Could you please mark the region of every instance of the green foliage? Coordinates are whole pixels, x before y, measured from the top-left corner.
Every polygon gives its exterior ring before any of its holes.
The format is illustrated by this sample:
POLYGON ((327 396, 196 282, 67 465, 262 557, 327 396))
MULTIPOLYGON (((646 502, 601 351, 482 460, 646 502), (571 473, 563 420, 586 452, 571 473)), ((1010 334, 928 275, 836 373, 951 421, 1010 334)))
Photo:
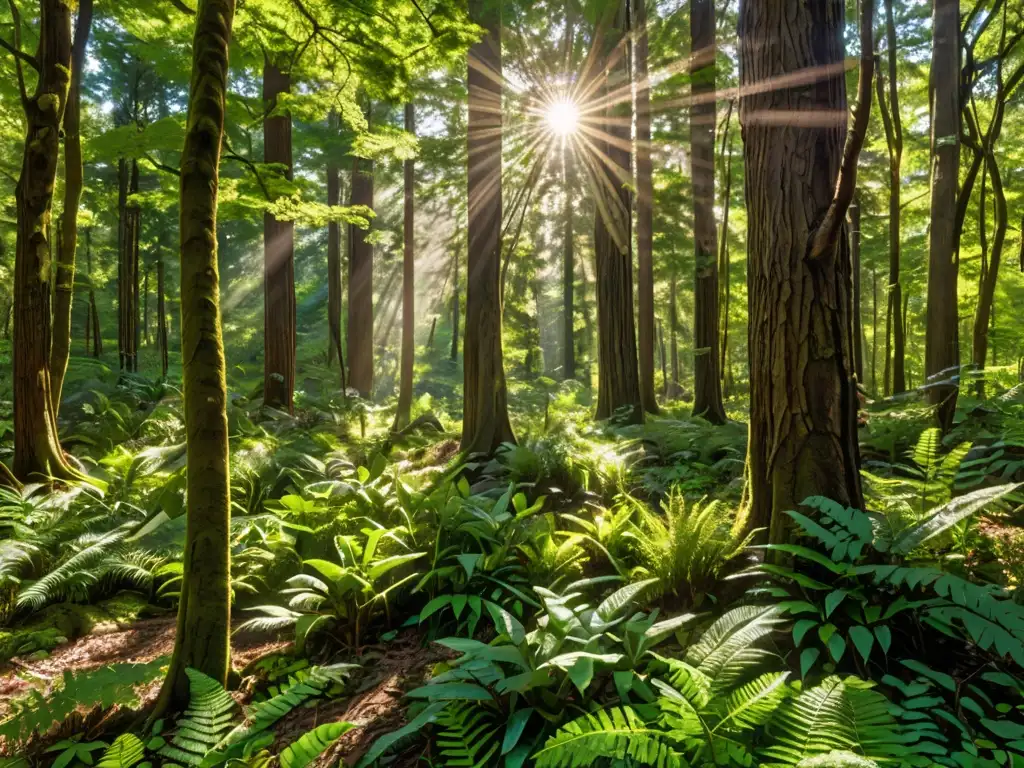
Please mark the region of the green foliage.
POLYGON ((198 766, 203 763, 205 755, 212 751, 230 730, 237 714, 238 706, 234 700, 217 681, 189 667, 186 671, 189 683, 189 704, 183 715, 175 724, 175 731, 169 742, 163 745, 158 753, 171 760, 189 766, 198 766))
POLYGON ((591 765, 600 758, 629 758, 641 764, 663 768, 678 768, 686 763, 663 740, 666 734, 651 727, 629 707, 598 711, 568 723, 557 732, 535 756, 537 768, 578 768, 591 765))
POLYGON ((331 747, 342 735, 356 726, 347 722, 336 722, 322 724, 304 734, 298 739, 287 746, 280 755, 280 762, 281 768, 304 768, 331 747))

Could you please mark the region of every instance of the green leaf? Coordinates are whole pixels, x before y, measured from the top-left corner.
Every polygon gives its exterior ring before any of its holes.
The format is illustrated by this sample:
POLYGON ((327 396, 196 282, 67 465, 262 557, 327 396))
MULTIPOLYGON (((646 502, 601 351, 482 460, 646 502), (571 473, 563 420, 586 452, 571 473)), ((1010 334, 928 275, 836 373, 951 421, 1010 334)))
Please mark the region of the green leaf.
POLYGON ((865 663, 867 663, 875 640, 874 636, 869 628, 859 625, 850 628, 848 635, 861 655, 865 663))
POLYGON ((534 711, 534 708, 526 708, 515 711, 508 720, 501 750, 501 755, 507 755, 516 747, 529 720, 534 711))
POLYGON ((874 627, 874 633, 884 654, 888 654, 889 649, 891 646, 891 631, 889 627, 885 625, 881 625, 874 627))
POLYGON ((821 652, 819 648, 815 647, 810 647, 801 652, 800 659, 801 677, 805 678, 812 667, 819 657, 821 652))
POLYGON ((840 605, 847 595, 845 590, 838 589, 829 593, 825 599, 825 617, 829 618, 836 608, 840 605))
POLYGON ((476 566, 482 556, 480 553, 464 553, 456 555, 456 558, 463 567, 466 573, 467 580, 472 578, 476 566))
POLYGON ((828 639, 828 646, 829 652, 834 661, 837 663, 841 660, 845 652, 847 644, 845 639, 837 631, 828 639))
POLYGON ((815 620, 807 619, 803 619, 798 621, 794 624, 792 632, 794 645, 799 646, 807 632, 818 626, 819 622, 815 620))
POLYGON ((930 539, 942 533, 991 503, 1011 493, 1020 487, 1021 483, 1011 483, 989 488, 983 488, 953 499, 949 502, 934 510, 923 520, 902 533, 893 541, 890 551, 895 554, 907 554, 930 539))
POLYGON ((408 692, 406 696, 412 698, 422 698, 434 701, 467 700, 487 701, 492 698, 491 693, 482 686, 470 683, 439 683, 441 684, 426 685, 408 692))
POLYGON ((281 768, 303 768, 317 758, 333 745, 343 734, 358 726, 349 722, 334 722, 323 724, 308 732, 284 749, 280 756, 280 762, 281 768))

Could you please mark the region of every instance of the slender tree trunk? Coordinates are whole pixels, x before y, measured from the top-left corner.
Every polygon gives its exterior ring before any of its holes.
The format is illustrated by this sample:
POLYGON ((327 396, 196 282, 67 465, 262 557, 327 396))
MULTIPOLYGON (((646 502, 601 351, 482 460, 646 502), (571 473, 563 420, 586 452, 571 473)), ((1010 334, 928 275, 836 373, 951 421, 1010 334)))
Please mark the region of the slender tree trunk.
POLYGON ((863 335, 861 285, 861 213, 859 203, 856 199, 850 208, 849 215, 850 245, 852 262, 851 267, 853 283, 854 357, 855 371, 858 383, 864 384, 863 335))
MULTIPOLYGON (((619 0, 609 6, 599 26, 595 46, 600 57, 597 86, 594 90, 599 103, 603 101, 603 123, 594 139, 599 159, 594 186, 596 202, 594 243, 598 316, 598 394, 596 417, 601 420, 620 415, 628 423, 643 423, 644 415, 637 358, 637 345, 633 296, 633 275, 629 189, 627 183, 630 179, 629 121, 620 106, 628 79, 627 55, 628 13, 624 2, 619 0)), ((599 113, 594 119, 602 120, 599 113)))
MULTIPOLYGON (((994 154, 989 152, 987 162, 995 204, 994 217, 996 229, 990 257, 982 278, 973 328, 972 363, 979 375, 976 384, 976 393, 979 398, 985 397, 985 377, 984 373, 989 342, 989 327, 994 321, 994 296, 998 281, 998 275, 1008 227, 1007 203, 1000 173, 994 154)), ((985 224, 983 217, 980 226, 984 232, 985 224)))
POLYGON ((585 268, 581 268, 581 275, 579 297, 579 305, 583 316, 584 326, 583 337, 579 341, 578 355, 585 358, 584 382, 587 389, 591 390, 593 386, 594 329, 594 325, 590 303, 588 299, 588 278, 585 268))
POLYGON ((563 338, 562 346, 563 356, 563 379, 576 379, 574 315, 575 261, 573 227, 573 156, 567 141, 562 151, 565 183, 565 194, 562 213, 563 219, 562 306, 563 338))
POLYGON ((719 366, 719 329, 717 228, 714 209, 714 137, 716 118, 716 66, 715 13, 713 0, 691 0, 691 102, 690 115, 695 255, 694 308, 694 413, 717 425, 725 422, 719 366))
MULTIPOLYGON (((39 41, 36 56, 39 72, 35 93, 30 98, 25 91, 21 73, 22 62, 17 63, 27 131, 20 174, 15 190, 17 221, 14 285, 13 393, 14 401, 14 474, 21 480, 54 478, 75 481, 85 479, 68 465, 59 443, 49 365, 51 338, 51 310, 50 217, 60 149, 59 140, 68 94, 72 60, 71 10, 69 5, 59 0, 40 0, 39 41)), ((15 18, 15 29, 20 28, 20 20, 15 18)))
POLYGON ((460 319, 461 313, 459 287, 459 260, 458 245, 453 252, 453 286, 450 306, 452 333, 452 337, 450 351, 450 358, 453 362, 457 361, 458 357, 460 326, 460 319))
POLYGON ((502 66, 500 6, 492 0, 469 0, 470 20, 485 29, 484 39, 470 48, 468 56, 469 115, 468 120, 468 238, 466 316, 464 348, 464 412, 461 448, 463 452, 492 454, 502 443, 515 441, 508 415, 502 345, 500 276, 502 247, 501 240, 502 205, 501 164, 502 134, 502 66))
POLYGON ((668 383, 669 381, 667 369, 667 360, 662 320, 658 320, 658 335, 660 355, 660 363, 663 380, 662 395, 663 401, 668 401, 668 383))
POLYGON ((148 307, 149 285, 149 277, 151 268, 151 264, 147 264, 144 273, 142 295, 143 338, 147 346, 150 344, 148 307))
MULTIPOLYGON (((264 216, 264 405, 293 412, 296 344, 296 315, 294 277, 294 225, 292 221, 280 221, 269 211, 264 216)), ((292 136, 291 115, 278 113, 278 98, 290 92, 291 76, 267 56, 264 61, 262 92, 264 107, 268 116, 264 120, 264 162, 284 165, 286 178, 292 178, 292 136)))
MULTIPOLYGON (((339 221, 333 220, 328 224, 328 258, 327 262, 328 280, 328 324, 329 328, 328 367, 337 359, 339 364, 343 390, 347 385, 342 347, 341 324, 343 287, 342 283, 341 248, 341 227, 339 221)), ((336 158, 332 155, 327 164, 327 191, 328 205, 333 207, 341 204, 340 166, 336 158)), ((329 126, 332 135, 336 135, 340 129, 340 119, 336 111, 329 114, 329 126)))
POLYGON ((877 375, 878 321, 878 285, 877 272, 872 271, 872 290, 873 294, 872 315, 872 351, 871 386, 872 392, 877 395, 878 391, 877 375))
MULTIPOLYGON (((353 224, 348 227, 348 304, 347 339, 349 374, 349 386, 355 389, 361 397, 368 398, 372 394, 373 378, 373 328, 374 318, 373 295, 373 246, 367 239, 368 231, 353 224)), ((372 209, 374 202, 373 162, 354 158, 351 178, 350 205, 365 205, 372 209)))
POLYGON ((650 86, 648 74, 648 45, 645 0, 632 0, 635 17, 634 76, 636 91, 636 167, 637 189, 636 207, 637 227, 637 282, 638 316, 637 322, 641 403, 645 411, 657 414, 658 408, 654 385, 654 356, 655 334, 654 310, 653 233, 653 169, 651 157, 651 119, 650 86))
POLYGON ((670 313, 669 326, 670 324, 672 383, 669 397, 676 398, 680 397, 682 390, 677 338, 678 322, 677 281, 674 267, 670 279, 670 302, 669 307, 670 313))
POLYGON ((139 192, 139 174, 137 161, 122 160, 119 166, 119 202, 120 220, 118 285, 119 289, 118 307, 119 311, 119 358, 121 371, 137 372, 137 338, 136 329, 137 277, 136 273, 141 213, 137 203, 128 203, 129 196, 139 192))
MULTIPOLYGON (((399 431, 410 423, 411 411, 415 349, 415 244, 414 215, 415 191, 415 160, 407 159, 404 164, 404 238, 401 365, 399 396, 394 429, 399 431)), ((405 131, 415 136, 415 123, 414 104, 406 103, 404 113, 405 131)))
POLYGON ((731 262, 728 244, 732 181, 732 168, 733 156, 729 134, 734 103, 730 102, 721 148, 721 165, 724 182, 722 201, 723 218, 719 243, 719 293, 722 298, 720 302, 721 338, 720 376, 724 393, 728 394, 730 385, 728 371, 729 316, 731 293, 731 262))
POLYGON ((194 668, 226 686, 229 668, 230 594, 230 562, 229 539, 230 518, 229 459, 225 358, 222 340, 216 230, 218 169, 223 135, 228 69, 228 52, 234 9, 233 0, 199 0, 193 46, 193 61, 185 142, 181 158, 180 252, 181 270, 181 329, 185 422, 187 437, 187 520, 183 576, 173 657, 152 718, 160 717, 165 710, 182 706, 189 700, 185 668, 194 668))
MULTIPOLYGON (((958 88, 949 86, 959 81, 959 0, 933 0, 933 39, 930 94, 932 120, 931 143, 932 165, 932 184, 927 319, 925 346, 925 375, 930 380, 949 381, 956 372, 959 362, 957 339, 958 298, 955 223, 959 169, 959 119, 958 88)), ((928 401, 937 408, 938 421, 945 431, 952 427, 958 392, 956 384, 945 384, 928 389, 928 401)))
POLYGON ((161 257, 156 263, 157 271, 157 342, 161 363, 161 379, 166 380, 168 374, 169 362, 165 297, 164 261, 161 257))
POLYGON ((63 382, 70 354, 71 336, 71 319, 75 272, 75 254, 77 243, 78 209, 83 187, 83 169, 80 130, 80 104, 81 80, 85 62, 85 53, 91 28, 93 9, 93 0, 79 1, 72 51, 70 88, 63 119, 65 160, 64 205, 61 221, 61 246, 58 251, 55 280, 53 318, 54 329, 50 353, 51 393, 54 413, 59 411, 63 382))
MULTIPOLYGON (((748 220, 749 347, 751 404, 748 455, 749 509, 741 527, 770 529, 770 541, 781 542, 788 538, 787 510, 794 510, 807 497, 821 494, 842 504, 863 508, 857 437, 857 402, 854 370, 851 261, 844 221, 854 188, 859 131, 866 130, 865 120, 856 121, 858 132, 847 137, 844 27, 845 15, 843 0, 744 0, 740 21, 741 92, 740 113, 743 126, 748 220), (843 117, 829 122, 777 121, 763 116, 815 112, 843 117), (819 73, 813 83, 785 88, 764 86, 809 72, 819 73)), ((872 0, 864 0, 867 19, 862 21, 861 110, 870 109, 872 52, 871 31, 872 0)))

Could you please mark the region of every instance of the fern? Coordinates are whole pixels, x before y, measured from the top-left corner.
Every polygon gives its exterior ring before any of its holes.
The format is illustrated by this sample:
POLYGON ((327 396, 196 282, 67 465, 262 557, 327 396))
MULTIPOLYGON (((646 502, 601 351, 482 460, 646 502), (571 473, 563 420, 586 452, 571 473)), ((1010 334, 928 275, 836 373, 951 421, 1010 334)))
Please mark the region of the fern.
POLYGON ((132 768, 141 762, 145 756, 145 745, 136 735, 129 733, 125 733, 118 737, 107 749, 97 764, 96 768, 132 768))
POLYGON ((493 713, 474 702, 460 702, 450 704, 438 718, 438 722, 443 728, 437 739, 437 744, 448 768, 482 768, 493 765, 500 747, 497 737, 499 727, 494 721, 493 713))
POLYGON ((852 752, 866 758, 890 761, 908 753, 898 726, 889 710, 890 704, 886 698, 870 688, 869 684, 854 678, 827 677, 820 685, 780 704, 768 725, 768 732, 774 742, 762 751, 762 755, 781 765, 796 765, 806 758, 838 751, 852 752))
POLYGON ((538 768, 578 768, 591 765, 602 757, 623 760, 629 758, 641 764, 661 768, 680 768, 686 764, 680 755, 666 743, 666 734, 657 729, 649 727, 635 711, 627 706, 598 711, 569 722, 556 733, 534 757, 538 768))
POLYGON ((768 637, 783 623, 776 608, 759 606, 741 606, 726 613, 709 627, 695 644, 687 650, 686 661, 697 668, 712 680, 712 692, 716 693, 732 687, 739 681, 751 677, 764 662, 777 656, 758 646, 759 642, 768 637))
POLYGON ((335 722, 323 724, 308 732, 284 749, 280 756, 280 762, 281 768, 304 768, 328 749, 346 732, 358 726, 349 722, 335 722))
POLYGON ((189 682, 190 698, 188 707, 176 724, 177 730, 170 742, 160 750, 160 754, 177 762, 196 767, 203 761, 204 756, 214 748, 230 728, 237 715, 237 704, 217 681, 189 667, 186 671, 189 682))

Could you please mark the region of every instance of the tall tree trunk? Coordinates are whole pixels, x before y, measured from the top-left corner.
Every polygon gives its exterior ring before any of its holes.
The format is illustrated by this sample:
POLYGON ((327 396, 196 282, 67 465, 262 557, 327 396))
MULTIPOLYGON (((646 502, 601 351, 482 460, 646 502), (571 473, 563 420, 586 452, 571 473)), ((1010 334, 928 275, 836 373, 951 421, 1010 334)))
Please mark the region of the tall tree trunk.
MULTIPOLYGON (((87 329, 91 327, 92 335, 92 346, 91 353, 93 357, 98 358, 102 353, 102 340, 100 334, 100 329, 98 311, 92 279, 91 232, 91 228, 87 228, 85 232, 86 254, 86 268, 88 273, 89 283, 88 310, 86 320, 87 329)), ((89 334, 87 330, 87 347, 85 353, 90 354, 88 343, 89 334)))
POLYGON ((562 309, 563 339, 562 343, 563 361, 563 379, 576 379, 574 312, 575 263, 573 227, 573 155, 568 142, 565 142, 562 152, 565 184, 565 192, 562 215, 563 220, 562 309))
POLYGON ((85 54, 91 27, 93 8, 92 0, 79 1, 72 49, 70 86, 63 119, 65 164, 65 183, 64 205, 61 221, 61 246, 58 250, 54 290, 53 335, 50 351, 51 394, 54 413, 59 411, 63 382, 70 354, 71 336, 71 319, 75 272, 75 254, 77 243, 78 209, 83 187, 83 168, 80 129, 80 98, 82 73, 85 62, 85 54))
POLYGON ((157 342, 161 364, 161 379, 166 380, 168 374, 169 362, 165 297, 164 261, 161 257, 157 262, 157 342))
POLYGON ((674 267, 670 277, 670 291, 669 314, 672 379, 672 385, 670 391, 670 397, 677 398, 681 396, 682 392, 677 336, 678 322, 677 279, 674 267))
POLYGON ((502 133, 502 66, 500 5, 492 0, 469 0, 470 20, 486 30, 483 39, 471 47, 468 56, 469 107, 467 133, 468 141, 468 243, 464 353, 464 412, 461 448, 464 453, 492 453, 504 442, 516 442, 508 417, 505 376, 503 364, 500 291, 502 199, 501 171, 502 133))
POLYGON ((645 0, 633 0, 635 17, 634 72, 636 95, 636 168, 637 190, 636 208, 637 228, 637 284, 638 316, 637 320, 640 386, 641 401, 645 411, 655 414, 659 412, 654 387, 654 356, 655 334, 654 310, 653 233, 653 169, 651 157, 651 120, 650 83, 648 73, 648 44, 645 0))
MULTIPOLYGON (((415 161, 410 158, 404 162, 404 233, 402 324, 401 365, 399 396, 394 429, 399 430, 408 425, 411 418, 415 348, 415 247, 414 213, 415 193, 415 161)), ((406 103, 404 113, 405 131, 415 136, 415 123, 414 104, 406 103)))
MULTIPOLYGON (((991 254, 982 278, 973 328, 972 359, 973 367, 979 372, 975 387, 977 396, 982 399, 985 395, 985 376, 984 372, 989 342, 989 325, 994 322, 994 296, 998 281, 998 275, 1008 227, 1007 203, 1000 173, 994 154, 989 151, 987 162, 995 203, 994 217, 995 221, 995 233, 991 254)), ((979 224, 984 231, 985 223, 983 219, 979 224)))
POLYGON ((597 87, 593 89, 598 102, 605 105, 593 119, 603 121, 594 140, 599 158, 594 186, 596 201, 594 242, 598 317, 598 394, 596 417, 600 420, 620 415, 628 423, 643 423, 644 415, 638 366, 636 330, 634 316, 629 180, 631 167, 628 112, 623 115, 621 94, 628 91, 627 45, 628 13, 623 0, 611 4, 599 24, 595 46, 600 56, 597 87))
POLYGON ((723 218, 719 243, 719 283, 721 330, 720 376, 724 393, 729 394, 730 380, 728 374, 729 315, 731 294, 730 273, 731 260, 728 246, 729 226, 729 218, 731 206, 732 174, 733 153, 729 136, 734 102, 730 102, 723 135, 720 154, 722 175, 724 182, 722 201, 723 218))
POLYGON ((660 357, 660 363, 663 383, 662 390, 662 395, 663 401, 668 401, 668 386, 669 380, 667 368, 667 360, 665 343, 663 329, 663 324, 659 318, 658 325, 658 334, 660 357))
POLYGON ((858 384, 864 384, 863 333, 861 310, 861 216, 859 201, 855 200, 849 211, 849 220, 852 280, 853 284, 854 363, 858 384))
MULTIPOLYGON (((264 405, 293 412, 296 344, 296 315, 294 277, 294 225, 292 221, 280 221, 271 212, 264 212, 264 405)), ((264 118, 264 162, 284 165, 287 179, 292 179, 292 137, 291 114, 279 114, 278 98, 290 92, 291 76, 267 56, 264 61, 262 92, 264 108, 269 116, 264 118)))
POLYGON ((150 345, 149 326, 148 301, 149 293, 149 277, 151 268, 151 264, 147 264, 144 273, 142 293, 142 298, 143 338, 146 344, 150 345))
POLYGON ((866 130, 871 94, 873 0, 862 0, 860 101, 853 131, 847 136, 844 27, 845 17, 843 0, 744 0, 740 15, 741 94, 740 113, 743 126, 748 218, 749 351, 751 404, 748 457, 749 507, 741 526, 770 529, 769 540, 779 542, 788 538, 787 512, 811 495, 820 495, 863 509, 857 437, 857 401, 854 376, 851 261, 844 220, 855 189, 857 156, 866 130), (810 111, 842 116, 830 121, 774 120, 763 116, 804 114, 810 111), (820 73, 812 83, 804 80, 788 88, 764 87, 771 83, 790 80, 806 72, 820 73))
MULTIPOLYGON (((932 122, 931 138, 932 180, 927 319, 925 346, 925 375, 930 380, 949 381, 956 372, 959 362, 957 338, 958 301, 955 223, 960 154, 958 88, 951 86, 959 81, 959 0, 933 0, 933 37, 930 93, 932 122)), ((952 427, 958 391, 956 384, 945 384, 928 389, 928 401, 937 408, 938 421, 945 431, 952 427)))
MULTIPOLYGON (((341 254, 341 230, 339 221, 331 220, 328 226, 328 257, 327 261, 328 281, 328 317, 329 337, 327 362, 329 367, 337 358, 341 371, 343 386, 345 386, 345 371, 341 335, 342 291, 341 254)), ((327 163, 327 201, 329 206, 340 206, 341 200, 340 167, 338 161, 332 154, 327 163)), ((340 128, 340 119, 337 113, 332 111, 327 119, 332 136, 337 134, 340 128)))
POLYGON ((690 114, 695 256, 694 307, 694 413, 717 425, 725 422, 719 366, 719 323, 717 234, 714 207, 714 138, 716 119, 716 66, 715 13, 713 0, 691 0, 691 103, 690 114))
MULTIPOLYGON (((350 223, 348 230, 348 295, 347 340, 349 375, 349 386, 357 391, 361 397, 368 398, 372 394, 373 376, 373 328, 374 318, 373 295, 373 246, 367 239, 368 231, 350 223)), ((372 208, 374 203, 373 162, 354 158, 351 177, 350 196, 350 205, 362 205, 372 208)))
POLYGON ((873 295, 872 312, 872 335, 871 388, 873 393, 878 394, 877 371, 878 331, 878 277, 877 272, 872 271, 872 291, 873 295))
MULTIPOLYGON (((30 98, 25 91, 21 60, 15 61, 27 127, 20 175, 15 191, 17 222, 14 286, 13 392, 14 402, 14 474, 21 480, 54 478, 76 481, 84 478, 69 466, 59 444, 49 365, 51 338, 50 296, 51 292, 50 217, 60 149, 59 140, 69 89, 72 48, 70 5, 58 0, 40 0, 39 41, 36 56, 39 72, 35 93, 30 98)), ((20 18, 14 18, 15 30, 20 29, 20 18)), ((15 44, 20 46, 20 36, 16 31, 15 44)))
POLYGON ((119 357, 120 369, 129 372, 137 371, 137 340, 136 327, 137 277, 136 273, 141 213, 137 203, 129 203, 129 197, 139 191, 139 172, 136 160, 122 160, 119 164, 119 260, 118 277, 119 357))
POLYGON ((198 4, 186 134, 181 159, 180 201, 181 325, 185 423, 187 438, 187 519, 183 577, 172 661, 152 717, 160 717, 168 708, 183 706, 188 700, 187 668, 194 668, 226 686, 229 668, 230 594, 230 523, 229 456, 225 359, 221 328, 216 230, 218 169, 223 136, 228 69, 228 52, 234 9, 233 0, 200 0, 198 4))
POLYGON ((450 348, 450 359, 454 362, 458 360, 458 355, 460 328, 460 320, 461 312, 459 288, 459 252, 457 244, 453 251, 453 281, 452 296, 450 302, 452 337, 450 348))

